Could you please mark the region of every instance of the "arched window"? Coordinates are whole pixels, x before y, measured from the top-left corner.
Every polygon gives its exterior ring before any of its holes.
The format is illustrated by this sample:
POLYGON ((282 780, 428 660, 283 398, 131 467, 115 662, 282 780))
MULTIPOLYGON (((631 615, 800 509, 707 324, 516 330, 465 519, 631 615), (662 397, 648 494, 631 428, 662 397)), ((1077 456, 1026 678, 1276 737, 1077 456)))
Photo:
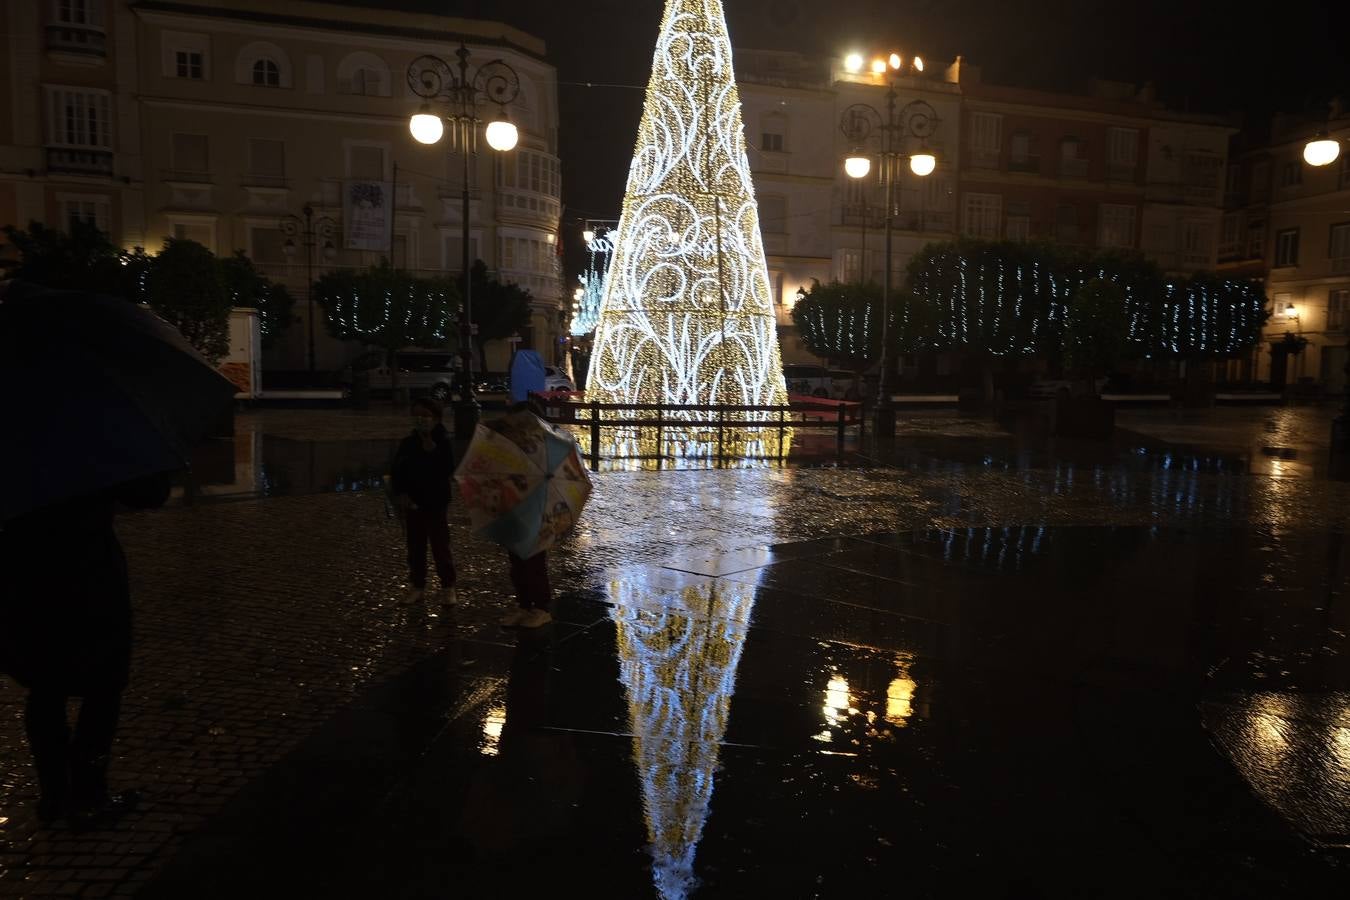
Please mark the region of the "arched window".
POLYGON ((265 57, 254 61, 252 68, 252 83, 259 86, 280 87, 281 83, 280 68, 274 60, 265 57))
POLYGON ((338 93, 367 96, 386 97, 391 95, 391 79, 389 67, 379 56, 367 51, 358 51, 348 55, 340 62, 337 72, 338 93))
POLYGON ((277 88, 290 88, 293 84, 292 70, 289 55, 279 46, 269 42, 258 41, 247 45, 241 49, 235 60, 235 81, 239 84, 277 88))

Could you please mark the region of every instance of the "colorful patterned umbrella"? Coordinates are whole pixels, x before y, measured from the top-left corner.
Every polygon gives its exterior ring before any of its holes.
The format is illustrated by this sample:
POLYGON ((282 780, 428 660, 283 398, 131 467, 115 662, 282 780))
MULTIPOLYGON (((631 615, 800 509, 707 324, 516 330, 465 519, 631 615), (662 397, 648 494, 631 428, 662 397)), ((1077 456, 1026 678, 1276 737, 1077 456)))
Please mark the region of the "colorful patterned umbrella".
POLYGON ((551 547, 577 520, 592 488, 575 441, 566 431, 549 424, 527 411, 517 411, 497 420, 480 424, 454 476, 476 534, 503 546, 521 558, 528 558, 551 547))

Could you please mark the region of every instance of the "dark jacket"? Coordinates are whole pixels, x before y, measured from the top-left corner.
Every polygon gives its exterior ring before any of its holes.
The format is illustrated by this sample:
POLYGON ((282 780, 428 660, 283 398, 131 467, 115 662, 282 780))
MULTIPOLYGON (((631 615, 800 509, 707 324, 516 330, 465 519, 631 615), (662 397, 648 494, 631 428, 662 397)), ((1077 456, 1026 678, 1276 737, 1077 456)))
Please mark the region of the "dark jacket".
POLYGON ((455 466, 449 434, 443 425, 437 424, 431 434, 435 447, 430 451, 424 450, 421 435, 414 433, 403 439, 397 448, 391 469, 393 494, 408 496, 418 508, 427 509, 448 506, 450 499, 450 482, 455 466))
POLYGON ((0 532, 0 668, 26 686, 38 684, 78 696, 96 690, 125 688, 129 674, 132 620, 126 560, 114 529, 114 516, 118 503, 140 509, 163 505, 171 489, 170 475, 153 476, 95 495, 78 498, 26 514, 5 524, 0 532))

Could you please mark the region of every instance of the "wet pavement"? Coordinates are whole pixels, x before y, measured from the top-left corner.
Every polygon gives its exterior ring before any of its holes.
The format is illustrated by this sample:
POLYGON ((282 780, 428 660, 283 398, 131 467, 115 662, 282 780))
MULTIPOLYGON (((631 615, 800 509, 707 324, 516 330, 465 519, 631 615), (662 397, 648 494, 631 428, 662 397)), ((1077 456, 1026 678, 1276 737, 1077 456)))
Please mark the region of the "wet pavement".
POLYGON ((603 473, 579 530, 550 560, 559 592, 556 625, 522 637, 495 627, 509 591, 498 551, 466 537, 457 552, 465 603, 450 614, 398 607, 400 533, 386 516, 378 478, 387 442, 403 431, 402 416, 270 412, 240 421, 257 457, 234 456, 254 480, 202 489, 207 499, 124 520, 138 606, 138 653, 115 770, 120 784, 142 786, 148 802, 120 831, 77 836, 34 829, 16 689, 0 690, 0 896, 532 896, 542 892, 628 898, 893 895, 1026 897, 1304 897, 1350 884, 1350 611, 1346 595, 1350 485, 1322 479, 1316 466, 1277 475, 1260 469, 1264 434, 1313 461, 1332 411, 1271 409, 1190 413, 1139 410, 1109 445, 1053 443, 954 413, 908 417, 883 463, 873 447, 854 447, 837 468, 820 462, 750 470, 603 473))

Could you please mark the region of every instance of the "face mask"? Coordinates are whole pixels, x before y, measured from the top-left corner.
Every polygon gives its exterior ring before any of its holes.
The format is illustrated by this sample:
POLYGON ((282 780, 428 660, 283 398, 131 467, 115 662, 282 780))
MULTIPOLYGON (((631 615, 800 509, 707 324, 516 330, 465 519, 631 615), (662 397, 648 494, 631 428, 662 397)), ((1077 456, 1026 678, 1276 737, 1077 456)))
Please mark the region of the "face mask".
POLYGON ((434 422, 428 419, 418 417, 414 417, 412 421, 414 430, 421 434, 428 434, 434 429, 434 422))

